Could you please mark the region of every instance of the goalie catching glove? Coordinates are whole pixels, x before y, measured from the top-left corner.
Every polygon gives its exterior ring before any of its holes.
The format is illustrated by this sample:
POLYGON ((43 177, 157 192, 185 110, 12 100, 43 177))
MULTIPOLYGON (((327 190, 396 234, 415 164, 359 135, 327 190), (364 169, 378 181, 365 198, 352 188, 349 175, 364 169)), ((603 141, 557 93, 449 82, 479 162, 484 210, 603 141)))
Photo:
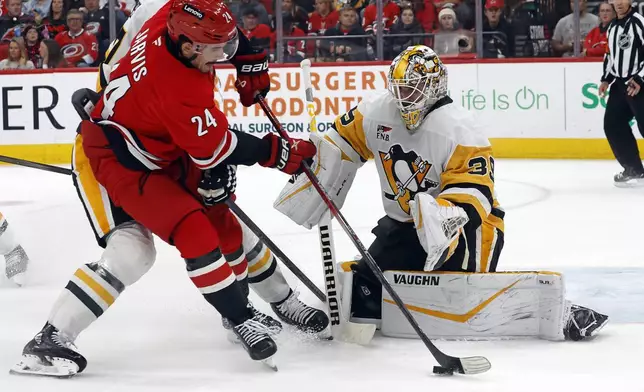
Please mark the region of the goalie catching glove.
POLYGON ((458 240, 463 227, 469 220, 465 210, 460 207, 455 206, 448 201, 433 198, 430 194, 419 193, 409 203, 418 236, 423 249, 427 252, 427 256, 424 268, 425 271, 430 271, 438 269, 454 252, 458 243, 458 240))
MULTIPOLYGON (((359 166, 351 161, 342 158, 342 151, 334 144, 325 139, 321 138, 316 134, 310 134, 310 140, 318 149, 313 161, 311 168, 323 187, 331 197, 338 207, 342 207, 349 189, 354 179, 359 166)), ((292 178, 283 189, 274 203, 274 207, 296 223, 310 229, 318 223, 328 208, 305 174, 301 174, 292 178)))

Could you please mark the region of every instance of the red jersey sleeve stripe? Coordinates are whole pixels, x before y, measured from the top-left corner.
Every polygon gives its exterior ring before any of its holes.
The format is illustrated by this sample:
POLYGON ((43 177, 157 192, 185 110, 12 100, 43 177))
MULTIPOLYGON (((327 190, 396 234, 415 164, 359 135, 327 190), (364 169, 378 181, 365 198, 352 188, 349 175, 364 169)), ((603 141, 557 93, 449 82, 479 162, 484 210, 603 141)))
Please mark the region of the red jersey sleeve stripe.
POLYGON ((229 156, 230 156, 235 149, 237 145, 238 141, 237 136, 232 132, 228 130, 225 135, 223 139, 211 157, 207 158, 197 158, 190 156, 193 161, 200 169, 205 170, 216 166, 229 156))

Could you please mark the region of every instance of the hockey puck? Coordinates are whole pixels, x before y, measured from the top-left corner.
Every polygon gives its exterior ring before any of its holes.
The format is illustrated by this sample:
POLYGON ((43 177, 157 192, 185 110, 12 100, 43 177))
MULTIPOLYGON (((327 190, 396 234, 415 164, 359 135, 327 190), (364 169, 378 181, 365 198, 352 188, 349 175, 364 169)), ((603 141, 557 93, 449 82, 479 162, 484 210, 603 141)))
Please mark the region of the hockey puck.
POLYGON ((434 374, 443 375, 453 375, 453 370, 439 366, 434 366, 433 371, 434 374))

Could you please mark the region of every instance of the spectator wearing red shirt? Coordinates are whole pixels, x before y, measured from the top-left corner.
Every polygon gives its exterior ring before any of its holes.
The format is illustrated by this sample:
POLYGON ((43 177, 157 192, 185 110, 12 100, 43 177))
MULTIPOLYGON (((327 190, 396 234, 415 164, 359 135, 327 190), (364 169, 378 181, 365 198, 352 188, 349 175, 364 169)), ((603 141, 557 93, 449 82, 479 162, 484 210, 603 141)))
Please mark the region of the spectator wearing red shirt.
MULTIPOLYGON (((305 40, 299 40, 290 38, 283 47, 284 48, 283 57, 283 62, 288 63, 301 62, 305 57, 306 45, 305 40)), ((296 26, 296 21, 291 14, 284 12, 282 18, 283 25, 282 36, 285 37, 305 37, 306 33, 296 26)), ((276 53, 277 45, 277 35, 274 31, 271 36, 271 46, 273 53, 276 53)), ((277 56, 270 55, 275 60, 277 60, 277 56)))
POLYGON ((64 0, 52 0, 50 12, 43 22, 44 25, 49 33, 49 37, 53 38, 60 33, 66 31, 66 14, 64 4, 64 0))
POLYGON ((414 0, 412 3, 414 9, 415 19, 420 23, 423 28, 424 32, 429 32, 433 31, 436 27, 437 21, 437 11, 435 6, 432 0, 414 0))
MULTIPOLYGON (((332 0, 315 0, 315 11, 309 15, 308 30, 308 36, 322 36, 328 28, 334 27, 338 23, 339 15, 338 11, 332 8, 332 0)), ((311 56, 317 57, 316 52, 320 45, 320 40, 308 40, 307 45, 307 53, 311 56)))
POLYGON ((0 0, 0 16, 5 15, 7 13, 6 2, 5 0, 0 0))
POLYGON ((272 33, 270 27, 265 24, 259 23, 259 14, 254 8, 248 8, 243 11, 242 22, 242 30, 249 40, 251 45, 251 46, 269 51, 272 33))
MULTIPOLYGON (((386 30, 388 30, 397 20, 400 13, 400 9, 398 5, 389 0, 383 0, 383 19, 382 21, 386 30)), ((376 24, 375 24, 377 8, 376 3, 368 5, 365 9, 362 24, 364 31, 368 33, 376 34, 376 24)))
POLYGON ((61 51, 65 59, 71 67, 87 67, 92 65, 98 58, 98 42, 95 36, 83 29, 83 22, 84 14, 78 10, 72 9, 67 14, 67 21, 68 31, 63 32, 58 34, 55 39, 61 47, 61 51))
POLYGON ((584 41, 584 46, 583 55, 590 57, 603 57, 607 50, 607 46, 608 44, 606 35, 609 24, 615 17, 615 13, 612 5, 607 2, 605 2, 599 5, 599 12, 600 24, 591 30, 584 41))
POLYGON ((327 29, 333 27, 338 23, 339 15, 338 11, 332 9, 332 0, 315 0, 315 11, 310 14, 308 22, 308 28, 309 34, 313 33, 317 35, 323 35, 327 29))

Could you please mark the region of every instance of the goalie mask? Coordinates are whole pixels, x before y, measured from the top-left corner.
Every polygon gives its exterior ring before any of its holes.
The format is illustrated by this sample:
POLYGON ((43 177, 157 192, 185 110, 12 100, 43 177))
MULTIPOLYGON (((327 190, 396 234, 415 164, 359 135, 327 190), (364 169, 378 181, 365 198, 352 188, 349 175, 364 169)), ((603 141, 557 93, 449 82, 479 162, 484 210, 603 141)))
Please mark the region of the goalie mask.
POLYGON ((388 76, 388 90, 392 95, 401 114, 402 119, 408 131, 413 134, 420 126, 433 105, 440 99, 447 95, 447 69, 432 49, 423 45, 417 45, 406 49, 392 61, 388 76))

